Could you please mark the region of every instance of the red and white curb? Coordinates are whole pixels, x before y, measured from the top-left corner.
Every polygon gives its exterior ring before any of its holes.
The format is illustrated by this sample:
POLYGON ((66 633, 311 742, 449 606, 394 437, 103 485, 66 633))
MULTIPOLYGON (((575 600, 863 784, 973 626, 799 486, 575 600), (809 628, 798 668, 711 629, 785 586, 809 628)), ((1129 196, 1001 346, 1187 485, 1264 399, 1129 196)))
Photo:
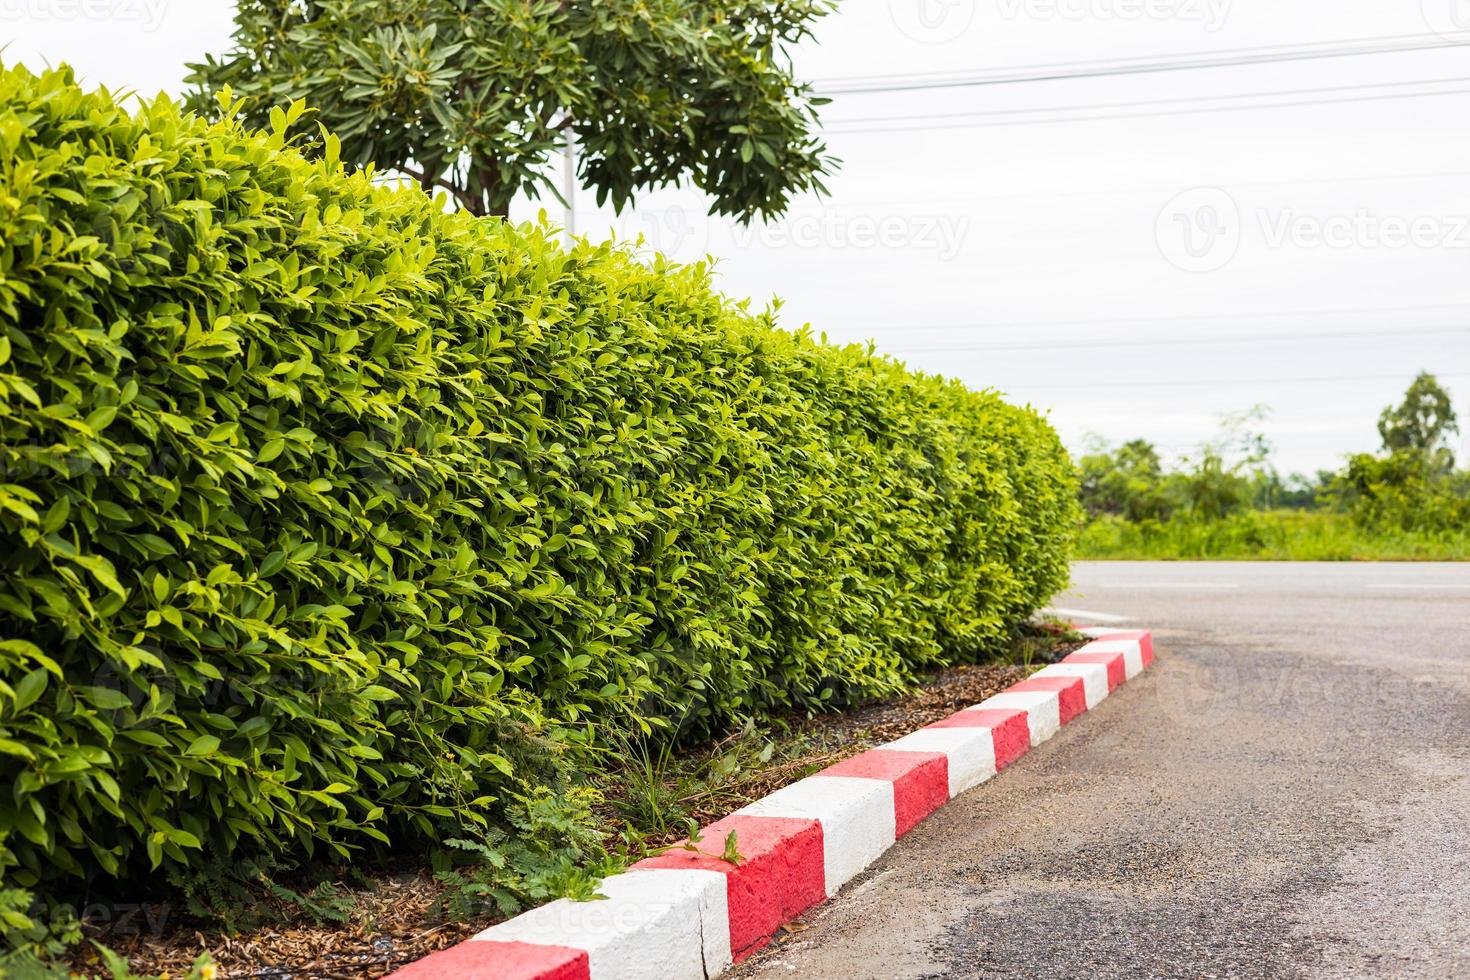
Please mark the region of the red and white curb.
POLYGON ((763 947, 781 927, 828 898, 880 857, 893 843, 948 800, 984 782, 1153 663, 1150 633, 1099 627, 1081 631, 1095 638, 1079 651, 980 704, 781 789, 703 829, 699 852, 678 850, 638 862, 627 872, 605 879, 599 890, 606 900, 581 903, 562 899, 532 910, 392 974, 393 980, 707 980, 763 947), (721 859, 729 833, 736 832, 739 864, 721 859))

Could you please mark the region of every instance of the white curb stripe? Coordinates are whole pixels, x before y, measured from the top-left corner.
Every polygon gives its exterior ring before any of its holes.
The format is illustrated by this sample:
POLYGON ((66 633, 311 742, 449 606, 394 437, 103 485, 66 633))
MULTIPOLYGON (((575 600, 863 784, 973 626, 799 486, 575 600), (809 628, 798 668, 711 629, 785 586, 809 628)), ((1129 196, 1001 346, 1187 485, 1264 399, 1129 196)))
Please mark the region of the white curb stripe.
POLYGON ((477 935, 474 939, 570 947, 588 951, 592 980, 706 980, 732 964, 727 898, 727 876, 714 871, 661 869, 628 872, 605 879, 597 889, 608 900, 582 903, 564 899, 533 909, 477 935))
POLYGON ((1013 710, 1018 709, 1026 712, 1032 747, 1039 745, 1060 731, 1060 708, 1059 695, 1055 692, 1037 692, 1005 692, 995 695, 969 710, 981 710, 992 709, 1013 710))
POLYGON ((1120 653, 1124 654, 1125 680, 1131 680, 1144 670, 1140 642, 1135 640, 1098 640, 1090 643, 1081 649, 1078 653, 1104 653, 1115 654, 1120 653))
POLYGON ((996 774, 994 741, 992 730, 988 728, 937 728, 917 731, 879 747, 889 750, 941 753, 947 757, 949 793, 950 799, 986 781, 996 774))
POLYGON ((896 840, 896 821, 893 784, 889 781, 854 777, 822 776, 803 779, 735 812, 746 815, 816 819, 821 824, 823 835, 825 886, 828 897, 834 896, 842 886, 883 854, 896 840))
POLYGON ((1049 677, 1078 678, 1083 679, 1086 705, 1089 711, 1109 695, 1109 690, 1106 664, 1061 663, 1046 667, 1031 676, 1041 678, 1049 677))

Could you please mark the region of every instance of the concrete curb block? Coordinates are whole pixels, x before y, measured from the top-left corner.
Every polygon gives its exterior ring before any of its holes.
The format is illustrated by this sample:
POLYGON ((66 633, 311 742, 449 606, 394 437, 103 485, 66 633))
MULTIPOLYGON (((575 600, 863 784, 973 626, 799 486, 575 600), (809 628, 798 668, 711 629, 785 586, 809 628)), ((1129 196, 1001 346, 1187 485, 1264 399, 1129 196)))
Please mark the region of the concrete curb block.
POLYGON ((708 980, 766 945, 781 926, 836 894, 843 885, 878 859, 894 842, 953 797, 978 786, 1099 702, 1154 661, 1149 632, 1099 627, 1081 630, 1094 640, 1072 655, 976 706, 785 787, 702 830, 699 852, 673 851, 643 861, 601 883, 605 901, 582 903, 560 900, 532 910, 392 974, 393 980, 708 980), (735 866, 719 858, 732 831, 743 860, 735 866))

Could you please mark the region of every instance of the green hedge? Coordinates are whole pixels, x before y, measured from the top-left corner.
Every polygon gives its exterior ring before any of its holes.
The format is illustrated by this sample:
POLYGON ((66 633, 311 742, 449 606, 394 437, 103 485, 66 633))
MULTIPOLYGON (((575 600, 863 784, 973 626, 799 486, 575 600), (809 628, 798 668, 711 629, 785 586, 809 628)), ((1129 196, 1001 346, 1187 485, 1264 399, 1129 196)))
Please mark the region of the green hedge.
POLYGON ((562 747, 595 742, 604 726, 665 725, 708 731, 741 717, 897 691, 928 666, 985 653, 1065 582, 1075 513, 1073 471, 1051 427, 1033 412, 902 367, 863 348, 828 346, 717 296, 703 266, 647 265, 619 246, 558 247, 543 229, 449 214, 421 192, 342 172, 332 141, 311 161, 269 134, 187 116, 165 100, 127 111, 105 92, 84 93, 65 70, 38 76, 13 68, 0 75, 0 547, 0 748, 10 789, 0 800, 0 857, 6 886, 75 894, 55 873, 129 875, 218 855, 329 853, 430 840, 495 812, 492 798, 542 779, 562 747))

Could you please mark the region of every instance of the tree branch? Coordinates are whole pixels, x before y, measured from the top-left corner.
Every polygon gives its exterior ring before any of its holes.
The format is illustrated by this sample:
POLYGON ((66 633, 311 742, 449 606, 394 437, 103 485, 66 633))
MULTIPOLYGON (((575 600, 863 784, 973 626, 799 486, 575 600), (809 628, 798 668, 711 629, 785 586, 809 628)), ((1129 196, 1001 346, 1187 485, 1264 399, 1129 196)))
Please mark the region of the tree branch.
POLYGON ((393 168, 426 187, 435 186, 449 191, 460 204, 468 210, 475 211, 477 205, 471 196, 462 188, 442 176, 432 177, 425 173, 401 164, 393 168))

